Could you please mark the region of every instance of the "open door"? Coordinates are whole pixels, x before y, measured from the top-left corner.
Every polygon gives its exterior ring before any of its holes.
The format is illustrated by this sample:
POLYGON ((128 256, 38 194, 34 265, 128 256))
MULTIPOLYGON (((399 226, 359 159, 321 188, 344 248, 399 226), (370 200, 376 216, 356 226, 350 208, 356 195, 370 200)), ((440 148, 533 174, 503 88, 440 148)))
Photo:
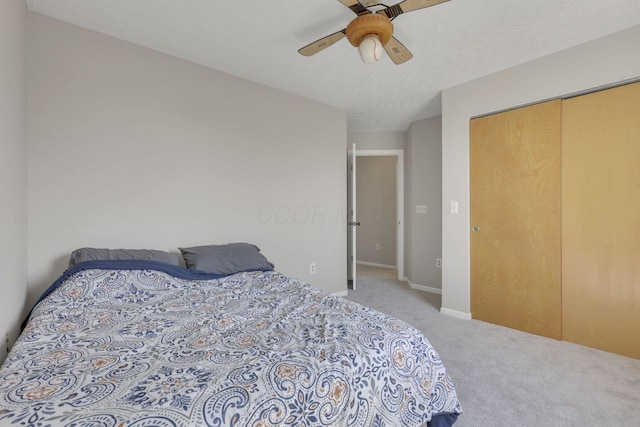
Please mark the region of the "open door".
POLYGON ((348 279, 351 284, 352 289, 356 290, 357 275, 356 266, 356 228, 359 224, 356 220, 356 144, 354 143, 348 153, 348 177, 349 181, 348 190, 348 209, 349 211, 347 216, 348 238, 348 279))
POLYGON ((347 204, 348 212, 346 216, 347 220, 347 231, 348 281, 351 289, 356 289, 357 273, 356 268, 357 228, 361 223, 357 220, 356 199, 357 201, 356 192, 357 183, 356 176, 356 158, 359 156, 397 156, 396 169, 396 206, 397 220, 396 243, 396 261, 398 276, 398 281, 405 281, 404 272, 404 154, 403 150, 356 150, 355 142, 348 151, 347 204))

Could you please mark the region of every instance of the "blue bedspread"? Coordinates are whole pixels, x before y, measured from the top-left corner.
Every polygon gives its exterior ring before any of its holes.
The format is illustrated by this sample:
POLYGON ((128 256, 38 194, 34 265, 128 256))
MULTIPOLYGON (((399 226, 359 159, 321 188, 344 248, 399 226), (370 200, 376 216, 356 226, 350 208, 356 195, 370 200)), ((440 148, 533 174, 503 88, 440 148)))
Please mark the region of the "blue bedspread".
POLYGON ((46 426, 241 426, 421 426, 438 414, 457 414, 461 412, 456 391, 436 351, 420 333, 406 323, 347 300, 327 294, 311 286, 273 271, 241 273, 219 278, 159 263, 110 261, 83 263, 66 273, 34 309, 25 328, 0 371, 0 424, 46 426))

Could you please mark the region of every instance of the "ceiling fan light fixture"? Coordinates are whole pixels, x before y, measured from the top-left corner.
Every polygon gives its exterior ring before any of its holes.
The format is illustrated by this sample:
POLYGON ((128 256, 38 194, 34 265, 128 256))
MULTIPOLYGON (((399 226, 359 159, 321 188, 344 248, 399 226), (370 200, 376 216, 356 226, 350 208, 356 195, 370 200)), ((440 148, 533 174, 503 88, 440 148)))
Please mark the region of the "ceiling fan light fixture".
POLYGON ((383 48, 382 44, 380 40, 377 35, 373 34, 369 34, 362 39, 358 48, 361 58, 363 62, 369 64, 378 61, 382 54, 383 48))
POLYGON ((364 62, 374 62, 380 57, 378 44, 374 41, 368 41, 361 46, 364 38, 374 34, 395 65, 404 64, 414 56, 399 40, 392 36, 393 28, 391 21, 401 14, 437 5, 450 0, 403 0, 391 6, 367 0, 338 0, 345 6, 358 16, 350 22, 346 28, 319 39, 299 49, 300 54, 306 56, 312 56, 346 37, 353 46, 359 48, 361 56, 364 62))
POLYGON ((382 49, 389 41, 393 32, 393 25, 387 17, 379 14, 368 14, 366 15, 361 15, 351 21, 345 30, 346 35, 350 43, 354 46, 359 48, 360 54, 363 62, 368 63, 376 62, 382 54, 382 49))

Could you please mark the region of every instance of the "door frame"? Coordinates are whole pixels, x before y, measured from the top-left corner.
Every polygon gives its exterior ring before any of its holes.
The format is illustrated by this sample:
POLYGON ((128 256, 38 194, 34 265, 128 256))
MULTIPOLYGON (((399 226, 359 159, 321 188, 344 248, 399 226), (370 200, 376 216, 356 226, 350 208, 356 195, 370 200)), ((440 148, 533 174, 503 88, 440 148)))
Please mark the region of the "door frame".
MULTIPOLYGON (((404 274, 404 182, 404 149, 391 149, 361 150, 356 148, 355 153, 356 157, 377 156, 385 156, 396 157, 396 216, 397 220, 396 229, 396 264, 399 281, 405 281, 404 274)), ((348 253, 352 253, 355 259, 355 246, 352 252, 348 250, 348 253)), ((354 271, 352 276, 356 277, 356 271, 354 271)))

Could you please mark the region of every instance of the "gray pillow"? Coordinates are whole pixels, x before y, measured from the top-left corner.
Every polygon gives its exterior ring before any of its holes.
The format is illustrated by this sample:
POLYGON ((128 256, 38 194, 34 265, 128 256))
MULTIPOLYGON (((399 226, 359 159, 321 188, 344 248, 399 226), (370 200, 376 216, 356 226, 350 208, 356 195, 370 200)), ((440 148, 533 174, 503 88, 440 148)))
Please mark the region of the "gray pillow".
POLYGON ((126 259, 147 260, 159 261, 175 265, 180 265, 180 259, 179 255, 159 250, 137 249, 111 249, 93 248, 85 247, 73 251, 70 258, 69 263, 70 268, 81 262, 99 260, 122 260, 126 259))
POLYGON ((260 252, 260 250, 257 246, 247 243, 232 243, 221 245, 210 245, 185 248, 179 248, 185 261, 187 268, 204 271, 209 273, 229 275, 243 271, 273 270, 274 264, 270 263, 260 252))

